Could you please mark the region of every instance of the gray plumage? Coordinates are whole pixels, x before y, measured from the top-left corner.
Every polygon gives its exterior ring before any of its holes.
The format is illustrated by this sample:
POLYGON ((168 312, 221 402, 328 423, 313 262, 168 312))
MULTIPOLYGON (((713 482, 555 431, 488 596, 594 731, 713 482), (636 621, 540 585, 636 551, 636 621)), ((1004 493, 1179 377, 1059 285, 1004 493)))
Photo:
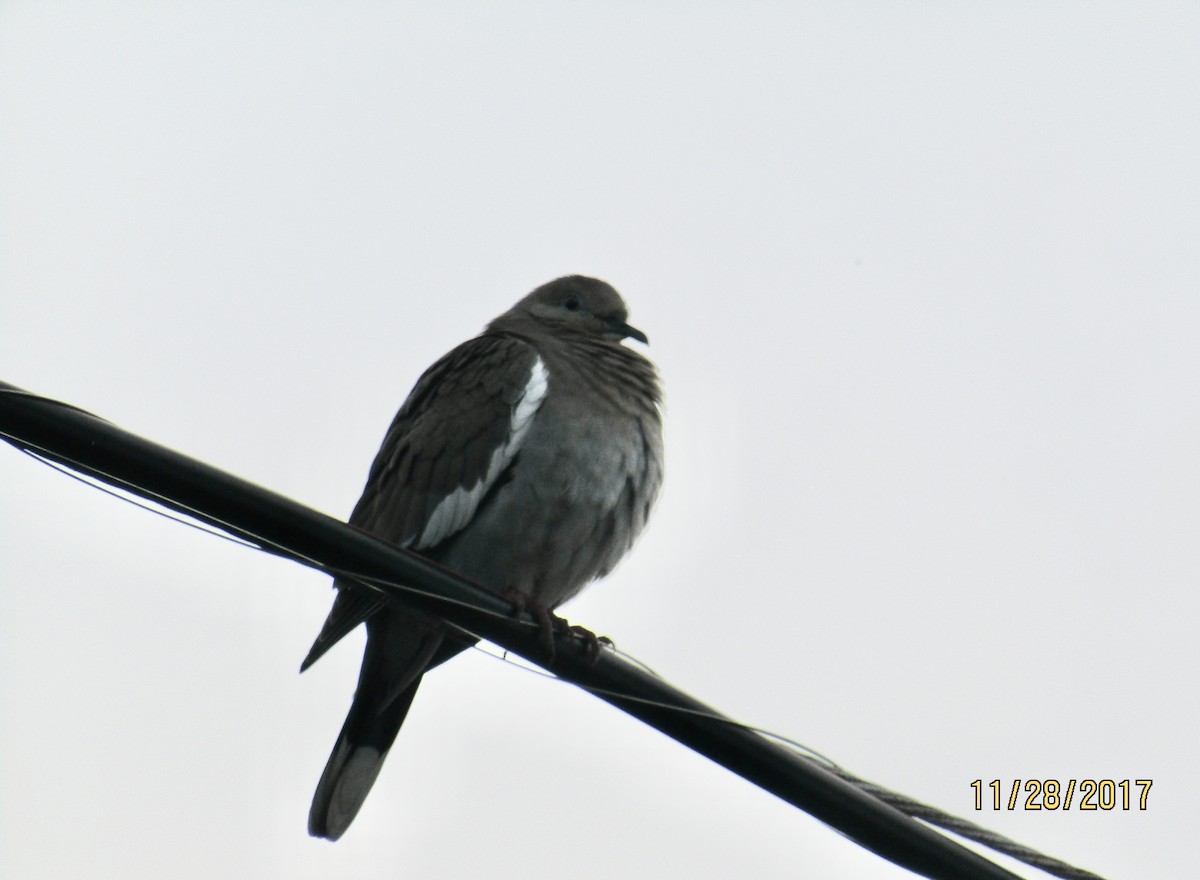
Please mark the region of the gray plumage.
MULTIPOLYGON (((392 542, 417 551, 496 591, 521 594, 551 610, 615 567, 644 527, 662 481, 660 391, 654 365, 621 342, 630 337, 646 342, 644 334, 628 325, 625 303, 610 285, 592 278, 569 275, 538 288, 492 322, 482 334, 452 350, 423 374, 394 419, 349 522, 392 542)), ((347 632, 366 620, 367 644, 353 703, 315 794, 309 820, 310 834, 337 840, 357 814, 407 713, 424 673, 470 646, 433 617, 384 606, 376 594, 337 579, 338 597, 302 668, 307 668, 347 632)))

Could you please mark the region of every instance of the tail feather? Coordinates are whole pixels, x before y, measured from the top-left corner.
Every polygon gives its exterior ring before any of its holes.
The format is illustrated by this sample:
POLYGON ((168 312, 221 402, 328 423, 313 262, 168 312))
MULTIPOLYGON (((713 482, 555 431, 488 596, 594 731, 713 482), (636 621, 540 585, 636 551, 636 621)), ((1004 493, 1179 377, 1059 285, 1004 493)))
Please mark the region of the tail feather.
POLYGON ((309 816, 309 834, 335 841, 342 836, 358 813, 377 777, 386 756, 405 718, 421 681, 419 677, 390 702, 381 714, 374 712, 374 706, 366 707, 356 698, 316 789, 309 816))
POLYGON ((301 664, 300 671, 304 672, 319 659, 342 638, 372 616, 387 603, 382 595, 361 587, 339 586, 333 607, 315 641, 301 664))
POLYGON ((350 709, 317 787, 309 816, 309 832, 313 836, 336 840, 345 832, 362 806, 403 723, 430 661, 443 643, 443 632, 410 615, 378 614, 367 621, 368 637, 357 689, 350 709))

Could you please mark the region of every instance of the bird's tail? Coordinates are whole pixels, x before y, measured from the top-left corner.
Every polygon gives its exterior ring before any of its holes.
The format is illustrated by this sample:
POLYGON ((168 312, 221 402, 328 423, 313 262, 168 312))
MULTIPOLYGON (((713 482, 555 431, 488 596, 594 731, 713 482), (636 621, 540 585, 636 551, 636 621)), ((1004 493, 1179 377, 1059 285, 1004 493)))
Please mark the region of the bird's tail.
POLYGON ((390 638, 370 625, 378 620, 380 629, 391 623, 377 615, 368 625, 368 639, 358 685, 350 710, 316 789, 309 816, 309 833, 314 836, 336 841, 345 832, 359 811, 408 712, 430 659, 442 641, 441 633, 428 630, 418 635, 410 630, 397 646, 395 634, 390 638))

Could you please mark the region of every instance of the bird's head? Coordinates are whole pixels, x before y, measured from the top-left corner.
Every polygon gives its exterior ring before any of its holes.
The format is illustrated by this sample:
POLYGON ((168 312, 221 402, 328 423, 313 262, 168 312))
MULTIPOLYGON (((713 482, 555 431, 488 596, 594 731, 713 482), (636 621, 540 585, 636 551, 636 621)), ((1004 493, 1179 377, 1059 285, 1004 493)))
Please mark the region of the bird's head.
POLYGON ((510 311, 493 322, 493 326, 531 321, 540 327, 555 333, 571 333, 607 339, 617 343, 628 337, 649 344, 645 333, 627 324, 628 312, 625 303, 614 288, 601 280, 584 276, 575 275, 560 278, 539 287, 516 304, 510 311))

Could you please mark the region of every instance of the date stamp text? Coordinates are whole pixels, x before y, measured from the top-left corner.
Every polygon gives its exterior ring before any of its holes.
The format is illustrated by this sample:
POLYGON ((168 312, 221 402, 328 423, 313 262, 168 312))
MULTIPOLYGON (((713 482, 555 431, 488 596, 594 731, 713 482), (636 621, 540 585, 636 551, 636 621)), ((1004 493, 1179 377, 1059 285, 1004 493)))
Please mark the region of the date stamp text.
POLYGON ((978 778, 969 784, 974 791, 974 809, 979 812, 988 807, 994 810, 1079 810, 1084 811, 1147 810, 1148 798, 1153 779, 1122 780, 1102 779, 1070 779, 1064 782, 1054 779, 1014 779, 1010 786, 1004 786, 999 778, 986 782, 978 778))

